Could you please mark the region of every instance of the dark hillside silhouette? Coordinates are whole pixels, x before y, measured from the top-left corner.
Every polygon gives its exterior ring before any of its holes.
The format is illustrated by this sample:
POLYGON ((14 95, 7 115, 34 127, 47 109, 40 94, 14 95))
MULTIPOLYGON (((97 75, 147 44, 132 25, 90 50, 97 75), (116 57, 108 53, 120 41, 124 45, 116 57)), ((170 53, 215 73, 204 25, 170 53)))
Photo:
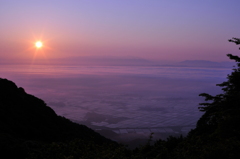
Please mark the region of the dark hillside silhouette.
MULTIPOLYGON (((0 141, 0 146, 1 152, 9 152, 10 156, 14 150, 13 149, 14 146, 23 144, 26 141, 39 141, 48 143, 55 142, 63 142, 70 141, 77 138, 84 141, 90 141, 96 144, 102 144, 111 143, 117 145, 117 144, 93 131, 93 130, 83 125, 76 124, 65 118, 57 115, 50 107, 48 107, 44 101, 32 95, 26 93, 22 87, 18 88, 13 82, 6 79, 0 79, 0 141)), ((23 154, 24 152, 18 152, 23 154)))
POLYGON ((62 141, 76 138, 81 138, 85 139, 94 137, 95 142, 104 142, 109 141, 92 130, 83 125, 76 124, 65 118, 57 115, 50 107, 48 107, 44 101, 38 98, 26 93, 23 88, 19 88, 12 82, 6 79, 0 79, 0 100, 1 126, 2 124, 1 132, 6 133, 23 138, 29 139, 33 139, 47 141, 62 141))

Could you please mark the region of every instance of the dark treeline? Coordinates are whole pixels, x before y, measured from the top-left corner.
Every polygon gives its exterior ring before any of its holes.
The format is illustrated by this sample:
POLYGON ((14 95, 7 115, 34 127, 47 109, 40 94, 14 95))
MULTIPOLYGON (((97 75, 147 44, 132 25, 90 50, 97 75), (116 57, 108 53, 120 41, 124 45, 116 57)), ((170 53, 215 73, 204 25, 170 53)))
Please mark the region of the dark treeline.
MULTIPOLYGON (((166 140, 157 140, 154 144, 150 144, 150 138, 148 143, 133 150, 128 150, 125 146, 121 145, 102 136, 85 126, 74 123, 67 119, 56 114, 51 108, 46 105, 44 101, 25 92, 23 88, 19 88, 12 82, 6 79, 0 79, 0 158, 10 158, 47 159, 53 159, 106 158, 136 158, 143 159, 147 158, 174 159, 196 159, 235 158, 240 158, 240 66, 240 57, 232 54, 227 55, 231 60, 235 60, 236 64, 231 74, 227 76, 227 81, 216 85, 222 87, 222 93, 214 96, 204 93, 199 95, 205 97, 206 103, 200 103, 199 109, 205 113, 199 120, 195 129, 190 131, 186 137, 170 137, 166 140)), ((229 41, 239 45, 240 39, 234 38, 229 41)))

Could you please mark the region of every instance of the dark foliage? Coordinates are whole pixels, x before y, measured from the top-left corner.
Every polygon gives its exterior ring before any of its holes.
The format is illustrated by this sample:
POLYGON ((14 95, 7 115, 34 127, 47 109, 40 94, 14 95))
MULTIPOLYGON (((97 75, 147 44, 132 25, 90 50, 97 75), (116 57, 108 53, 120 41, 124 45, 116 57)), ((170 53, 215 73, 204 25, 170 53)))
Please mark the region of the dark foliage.
MULTIPOLYGON (((181 146, 179 156, 188 156, 188 158, 239 158, 240 156, 240 97, 240 58, 235 55, 230 54, 226 55, 232 60, 235 60, 236 64, 234 68, 232 73, 227 76, 227 81, 216 85, 222 87, 223 93, 213 96, 206 93, 199 94, 205 98, 206 103, 200 103, 201 107, 199 107, 200 111, 206 112, 202 116, 197 123, 196 129, 192 130, 189 134, 185 142, 181 146)), ((234 43, 238 45, 240 44, 240 39, 234 38, 229 41, 234 43)))

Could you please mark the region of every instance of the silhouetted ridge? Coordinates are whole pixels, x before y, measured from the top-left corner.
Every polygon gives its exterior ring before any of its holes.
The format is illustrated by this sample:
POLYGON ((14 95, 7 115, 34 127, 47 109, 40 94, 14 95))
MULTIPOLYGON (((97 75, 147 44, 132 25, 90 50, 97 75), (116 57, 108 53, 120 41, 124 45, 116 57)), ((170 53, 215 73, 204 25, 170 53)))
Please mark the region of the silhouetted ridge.
POLYGON ((1 124, 0 133, 0 140, 4 138, 7 139, 13 140, 15 143, 18 139, 25 140, 30 140, 50 142, 65 141, 72 140, 76 138, 84 140, 88 140, 96 143, 97 144, 108 142, 110 143, 111 141, 103 137, 97 133, 83 125, 76 124, 65 118, 57 115, 50 107, 48 107, 44 101, 32 95, 26 93, 22 87, 18 88, 15 83, 6 79, 0 79, 0 126, 1 124))

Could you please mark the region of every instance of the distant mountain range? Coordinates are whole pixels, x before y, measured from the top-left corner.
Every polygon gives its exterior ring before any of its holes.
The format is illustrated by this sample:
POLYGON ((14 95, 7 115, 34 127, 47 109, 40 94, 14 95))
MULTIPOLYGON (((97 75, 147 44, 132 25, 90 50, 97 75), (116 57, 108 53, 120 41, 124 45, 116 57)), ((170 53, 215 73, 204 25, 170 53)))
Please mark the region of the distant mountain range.
POLYGON ((216 62, 205 60, 187 60, 179 62, 159 61, 155 60, 155 61, 141 58, 131 57, 127 57, 105 56, 79 56, 77 57, 56 58, 45 60, 47 59, 35 59, 34 61, 24 60, 19 60, 15 59, 9 60, 3 60, 5 59, 0 60, 0 64, 31 64, 58 65, 75 65, 96 66, 161 66, 192 67, 200 67, 221 68, 223 67, 228 68, 232 68, 233 64, 235 63, 230 61, 216 62))
POLYGON ((54 61, 58 62, 58 61, 62 63, 70 64, 83 65, 96 65, 113 66, 120 66, 125 65, 123 66, 144 65, 150 65, 154 63, 152 61, 140 58, 128 57, 120 57, 108 56, 110 57, 104 56, 106 57, 102 56, 98 57, 94 56, 95 57, 89 56, 83 56, 81 57, 72 57, 56 60, 54 61))
POLYGON ((228 62, 229 61, 220 62, 216 62, 204 60, 185 60, 187 61, 183 61, 177 64, 176 65, 188 67, 228 67, 226 68, 232 67, 235 63, 230 61, 228 62))
POLYGON ((235 64, 234 63, 230 61, 231 62, 226 61, 222 62, 216 62, 204 60, 187 60, 180 62, 175 62, 157 61, 148 60, 140 58, 128 57, 122 58, 124 57, 113 57, 115 56, 109 57, 97 57, 83 56, 85 57, 66 58, 57 60, 53 60, 57 63, 66 64, 85 65, 86 65, 115 66, 169 66, 188 67, 231 67, 235 64))

